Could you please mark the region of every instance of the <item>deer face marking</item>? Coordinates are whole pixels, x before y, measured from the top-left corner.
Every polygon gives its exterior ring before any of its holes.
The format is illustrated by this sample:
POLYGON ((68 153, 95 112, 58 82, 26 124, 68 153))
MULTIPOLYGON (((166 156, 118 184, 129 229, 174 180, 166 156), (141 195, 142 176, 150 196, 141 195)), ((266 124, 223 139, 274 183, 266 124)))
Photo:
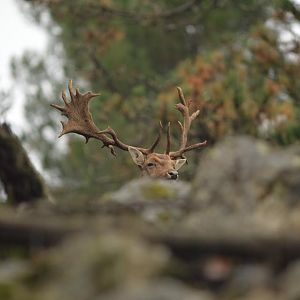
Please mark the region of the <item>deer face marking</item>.
POLYGON ((148 176, 152 178, 162 178, 167 179, 174 180, 178 179, 178 170, 186 163, 186 159, 179 159, 173 160, 169 155, 165 154, 152 153, 145 155, 135 147, 129 147, 129 152, 134 162, 138 165, 142 172, 142 176, 148 176))

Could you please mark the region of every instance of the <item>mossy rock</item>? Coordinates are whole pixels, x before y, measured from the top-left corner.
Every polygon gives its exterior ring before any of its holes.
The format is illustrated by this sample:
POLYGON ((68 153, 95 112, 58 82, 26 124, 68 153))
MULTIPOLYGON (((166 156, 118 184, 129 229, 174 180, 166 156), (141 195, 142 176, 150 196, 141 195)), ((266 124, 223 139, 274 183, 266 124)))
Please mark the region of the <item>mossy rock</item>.
POLYGON ((240 212, 247 214, 254 211, 265 202, 284 202, 287 207, 300 209, 300 175, 299 152, 294 146, 292 150, 286 149, 275 148, 260 140, 245 136, 238 136, 227 138, 217 144, 203 156, 193 183, 193 191, 196 206, 200 209, 206 209, 212 206, 217 207, 225 211, 240 212))
POLYGON ((132 181, 125 185, 118 191, 106 196, 100 200, 102 203, 111 204, 116 204, 117 206, 116 210, 122 211, 124 208, 136 214, 144 219, 149 220, 154 222, 159 221, 169 221, 182 216, 185 212, 189 204, 190 186, 188 183, 180 181, 152 180, 147 178, 144 178, 132 181))
POLYGON ((190 190, 190 186, 188 183, 180 181, 154 180, 147 178, 142 178, 140 179, 134 180, 125 185, 118 191, 109 195, 108 199, 112 201, 121 203, 125 204, 140 203, 152 203, 166 201, 170 201, 174 202, 182 200, 184 201, 189 195, 190 190))

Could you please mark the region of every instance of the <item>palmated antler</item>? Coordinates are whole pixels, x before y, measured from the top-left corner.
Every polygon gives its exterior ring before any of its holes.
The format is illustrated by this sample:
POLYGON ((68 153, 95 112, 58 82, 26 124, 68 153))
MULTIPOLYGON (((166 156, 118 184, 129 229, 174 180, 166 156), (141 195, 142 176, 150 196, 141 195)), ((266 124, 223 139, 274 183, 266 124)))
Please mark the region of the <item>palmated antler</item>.
MULTIPOLYGON (((114 147, 116 147, 127 152, 130 146, 120 141, 115 131, 109 127, 107 129, 103 130, 98 129, 94 122, 91 114, 89 110, 89 103, 91 99, 99 95, 101 95, 90 92, 82 94, 77 87, 75 94, 73 90, 72 81, 71 79, 68 86, 70 97, 70 101, 68 101, 64 90, 62 93, 62 99, 64 102, 65 106, 61 106, 54 104, 50 105, 59 111, 68 118, 67 122, 61 122, 63 128, 59 137, 68 133, 76 133, 86 137, 86 144, 91 137, 101 141, 103 143, 103 147, 108 147, 113 155, 116 155, 114 147)), ((161 133, 161 129, 157 138, 150 148, 146 148, 134 147, 146 155, 152 153, 160 141, 161 133)))
POLYGON ((181 132, 181 136, 180 147, 178 151, 170 152, 170 131, 168 126, 167 145, 167 151, 171 158, 174 159, 179 158, 183 158, 183 154, 186 152, 203 147, 207 144, 207 141, 202 142, 194 144, 187 146, 188 136, 188 132, 189 132, 192 121, 199 115, 200 111, 201 110, 198 110, 190 115, 190 109, 191 101, 186 101, 186 100, 183 93, 181 88, 177 87, 178 94, 180 101, 181 102, 175 105, 176 109, 182 114, 183 118, 183 125, 182 123, 178 121, 179 126, 180 124, 181 132))

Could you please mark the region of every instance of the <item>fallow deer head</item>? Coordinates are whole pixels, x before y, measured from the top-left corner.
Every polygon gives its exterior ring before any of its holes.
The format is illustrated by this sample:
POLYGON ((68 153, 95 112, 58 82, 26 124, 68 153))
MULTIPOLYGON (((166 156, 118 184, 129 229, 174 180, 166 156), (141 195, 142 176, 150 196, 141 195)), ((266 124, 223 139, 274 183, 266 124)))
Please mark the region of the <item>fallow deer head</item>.
POLYGON ((188 134, 192 122, 199 114, 199 110, 191 114, 190 111, 191 101, 186 101, 181 88, 177 87, 180 103, 176 104, 176 109, 183 115, 183 123, 177 121, 181 129, 181 138, 179 150, 175 151, 170 151, 171 142, 170 131, 170 123, 168 124, 167 137, 167 144, 165 153, 161 154, 154 151, 160 140, 161 136, 161 129, 158 136, 152 146, 148 148, 134 147, 126 144, 121 141, 114 130, 109 127, 104 130, 98 129, 94 122, 91 114, 89 110, 89 101, 100 94, 89 92, 82 94, 77 87, 75 94, 70 79, 68 87, 70 96, 69 102, 64 91, 61 96, 65 106, 60 106, 52 103, 51 106, 58 110, 68 118, 67 122, 61 122, 63 128, 59 137, 68 133, 76 133, 85 137, 87 143, 90 138, 94 138, 99 140, 103 143, 103 147, 108 147, 113 155, 116 156, 115 147, 129 152, 133 160, 139 167, 143 175, 155 178, 178 179, 178 170, 185 164, 186 160, 183 153, 206 146, 206 141, 187 146, 188 134))

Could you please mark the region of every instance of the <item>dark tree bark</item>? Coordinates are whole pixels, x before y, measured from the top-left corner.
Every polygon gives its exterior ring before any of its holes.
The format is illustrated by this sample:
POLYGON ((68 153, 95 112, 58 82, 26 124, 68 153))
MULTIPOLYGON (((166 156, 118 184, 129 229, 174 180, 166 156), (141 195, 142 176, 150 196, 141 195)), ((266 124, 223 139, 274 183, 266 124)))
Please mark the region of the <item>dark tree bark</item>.
POLYGON ((30 202, 35 201, 46 196, 45 187, 42 179, 31 163, 27 155, 18 138, 12 132, 10 128, 7 124, 0 124, 0 179, 2 182, 9 202, 13 204, 18 204, 24 202, 30 202))

